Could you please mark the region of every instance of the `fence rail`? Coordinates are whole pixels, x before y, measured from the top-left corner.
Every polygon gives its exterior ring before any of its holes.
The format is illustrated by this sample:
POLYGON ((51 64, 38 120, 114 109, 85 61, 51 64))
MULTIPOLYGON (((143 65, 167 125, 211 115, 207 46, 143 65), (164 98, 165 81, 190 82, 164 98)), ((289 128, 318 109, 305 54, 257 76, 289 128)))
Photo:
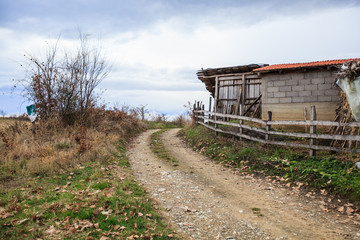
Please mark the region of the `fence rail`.
POLYGON ((316 155, 316 150, 324 150, 340 152, 351 152, 360 153, 360 149, 352 148, 343 148, 326 145, 320 145, 318 140, 347 141, 355 142, 360 141, 360 135, 346 135, 320 134, 316 133, 316 126, 333 127, 353 127, 360 128, 360 123, 358 122, 345 123, 326 121, 316 121, 316 108, 312 106, 311 117, 312 120, 294 121, 272 121, 271 119, 272 115, 270 111, 268 114, 268 119, 264 120, 243 116, 218 113, 204 110, 204 106, 199 106, 199 103, 198 106, 194 105, 194 115, 196 122, 218 133, 230 134, 241 138, 266 144, 272 144, 277 145, 310 149, 309 155, 313 156, 316 155), (310 126, 309 131, 305 133, 277 131, 271 129, 272 125, 291 126, 310 126), (270 136, 278 136, 308 139, 308 144, 293 142, 286 140, 277 140, 270 136), (263 127, 251 126, 249 124, 245 124, 244 121, 260 124, 263 127), (232 127, 230 130, 225 128, 224 126, 232 127), (231 122, 231 120, 239 120, 239 122, 231 122))

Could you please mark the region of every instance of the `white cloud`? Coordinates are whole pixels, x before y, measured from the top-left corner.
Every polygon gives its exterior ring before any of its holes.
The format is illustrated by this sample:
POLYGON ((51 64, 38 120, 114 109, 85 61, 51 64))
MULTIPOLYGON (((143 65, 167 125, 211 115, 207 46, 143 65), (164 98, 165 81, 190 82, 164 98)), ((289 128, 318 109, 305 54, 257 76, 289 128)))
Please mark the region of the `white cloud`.
MULTIPOLYGON (((108 90, 103 96, 107 102, 122 102, 135 106, 147 103, 153 109, 164 111, 179 109, 189 100, 199 99, 208 102, 208 95, 203 84, 197 78, 195 72, 201 68, 221 67, 255 63, 280 63, 358 57, 360 53, 360 33, 352 26, 360 20, 360 8, 356 5, 335 7, 316 4, 316 8, 307 1, 302 5, 298 2, 287 7, 278 3, 268 2, 260 4, 249 4, 245 6, 234 6, 234 4, 221 8, 190 5, 194 8, 187 13, 184 7, 180 13, 170 16, 163 14, 157 19, 152 19, 148 25, 142 23, 144 27, 126 27, 126 31, 119 31, 112 25, 104 25, 103 49, 114 66, 109 78, 100 86, 108 90)), ((50 38, 53 43, 58 35, 48 36, 54 32, 43 34, 12 29, 0 28, 0 86, 9 86, 8 79, 20 74, 22 70, 17 62, 23 61, 23 53, 27 51, 37 56, 43 53, 46 43, 50 38)), ((68 25, 71 19, 67 19, 65 25, 54 34, 66 33, 61 41, 62 46, 74 48, 76 39, 76 34, 73 39, 65 38, 78 27, 68 25)), ((79 26, 89 30, 93 38, 97 37, 99 29, 88 26, 79 26)), ((158 3, 158 8, 169 10, 168 5, 158 3)), ((35 23, 40 21, 27 16, 25 20, 35 23)), ((106 23, 108 23, 113 16, 108 16, 106 23)), ((117 17, 114 21, 121 21, 121 16, 117 17)), ((59 21, 57 26, 62 26, 59 21)), ((132 22, 132 18, 126 20, 132 22)))
MULTIPOLYGON (((172 69, 186 68, 215 67, 262 62, 266 61, 270 63, 296 61, 319 60, 323 58, 334 58, 347 56, 357 52, 360 34, 355 31, 348 31, 347 24, 360 21, 360 8, 348 8, 314 12, 310 15, 299 18, 288 16, 248 26, 228 21, 226 27, 195 24, 193 31, 189 31, 176 27, 184 20, 180 18, 174 18, 166 22, 162 21, 149 30, 143 30, 135 34, 128 33, 116 35, 112 38, 105 41, 112 46, 112 55, 116 55, 116 63, 120 65, 142 65, 154 69, 159 69, 163 68, 172 69)), ((203 24, 208 22, 204 20, 203 24)))

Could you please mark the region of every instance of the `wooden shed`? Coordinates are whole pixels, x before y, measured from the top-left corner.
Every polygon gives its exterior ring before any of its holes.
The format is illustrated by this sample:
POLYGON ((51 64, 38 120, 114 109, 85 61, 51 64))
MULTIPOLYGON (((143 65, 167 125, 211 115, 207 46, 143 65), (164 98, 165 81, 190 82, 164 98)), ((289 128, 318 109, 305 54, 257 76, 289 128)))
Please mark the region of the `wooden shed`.
POLYGON ((245 115, 255 115, 260 112, 261 94, 261 79, 257 73, 253 72, 254 69, 263 67, 266 65, 250 64, 251 65, 246 65, 230 67, 203 69, 197 72, 198 77, 206 86, 206 88, 214 98, 214 111, 226 114, 245 115))
POLYGON ((343 59, 341 60, 333 60, 303 63, 280 64, 262 67, 253 70, 261 79, 262 107, 262 118, 265 119, 267 111, 271 111, 274 120, 302 120, 309 119, 310 111, 310 106, 316 106, 317 116, 317 120, 328 120, 333 121, 336 113, 335 111, 338 105, 340 92, 340 88, 335 83, 335 75, 343 63, 356 59, 343 59))

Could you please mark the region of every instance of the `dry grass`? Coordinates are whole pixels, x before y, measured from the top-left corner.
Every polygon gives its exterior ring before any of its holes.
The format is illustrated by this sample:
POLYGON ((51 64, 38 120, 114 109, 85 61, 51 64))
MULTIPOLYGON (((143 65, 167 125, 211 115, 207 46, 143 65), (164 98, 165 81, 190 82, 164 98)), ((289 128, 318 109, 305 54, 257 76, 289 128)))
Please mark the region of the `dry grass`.
POLYGON ((12 125, 16 122, 20 122, 28 124, 30 127, 31 123, 27 121, 19 120, 12 118, 0 118, 0 131, 3 130, 12 125))
POLYGON ((21 121, 7 120, 1 121, 0 136, 0 182, 20 176, 27 176, 50 175, 66 169, 72 168, 78 164, 89 161, 101 161, 101 158, 111 158, 116 149, 114 143, 121 138, 128 139, 128 137, 141 129, 141 123, 135 117, 124 114, 120 119, 109 118, 105 117, 99 120, 95 126, 88 127, 80 126, 70 126, 64 127, 55 121, 51 122, 37 122, 35 134, 32 133, 31 123, 21 121))

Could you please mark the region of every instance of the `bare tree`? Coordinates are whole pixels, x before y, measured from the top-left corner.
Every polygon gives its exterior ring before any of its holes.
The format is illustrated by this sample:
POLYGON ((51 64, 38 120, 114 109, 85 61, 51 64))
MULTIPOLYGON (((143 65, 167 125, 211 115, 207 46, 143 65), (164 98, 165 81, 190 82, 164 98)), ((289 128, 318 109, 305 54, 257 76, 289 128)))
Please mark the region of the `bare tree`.
POLYGON ((64 122, 68 124, 72 124, 78 120, 86 120, 89 109, 96 106, 98 100, 98 96, 95 92, 96 88, 109 73, 110 67, 102 53, 100 47, 93 47, 90 43, 87 35, 80 33, 79 38, 79 47, 74 51, 65 48, 63 56, 58 53, 58 44, 59 40, 53 45, 49 44, 45 58, 36 58, 30 55, 27 56, 29 61, 28 77, 20 81, 25 87, 24 96, 35 102, 39 115, 43 119, 53 116, 54 114, 59 115, 64 122))
POLYGON ((148 111, 146 108, 147 105, 141 105, 135 109, 137 110, 137 111, 140 116, 142 121, 146 120, 145 119, 145 114, 149 112, 148 111))
POLYGON ((28 62, 27 76, 23 79, 19 81, 24 87, 23 95, 31 101, 35 102, 39 115, 43 118, 48 118, 51 114, 56 112, 57 99, 56 98, 56 87, 58 79, 59 71, 61 67, 56 59, 58 45, 58 41, 54 44, 48 44, 48 48, 45 56, 42 60, 42 58, 35 57, 29 54, 23 55, 27 58, 28 62))

